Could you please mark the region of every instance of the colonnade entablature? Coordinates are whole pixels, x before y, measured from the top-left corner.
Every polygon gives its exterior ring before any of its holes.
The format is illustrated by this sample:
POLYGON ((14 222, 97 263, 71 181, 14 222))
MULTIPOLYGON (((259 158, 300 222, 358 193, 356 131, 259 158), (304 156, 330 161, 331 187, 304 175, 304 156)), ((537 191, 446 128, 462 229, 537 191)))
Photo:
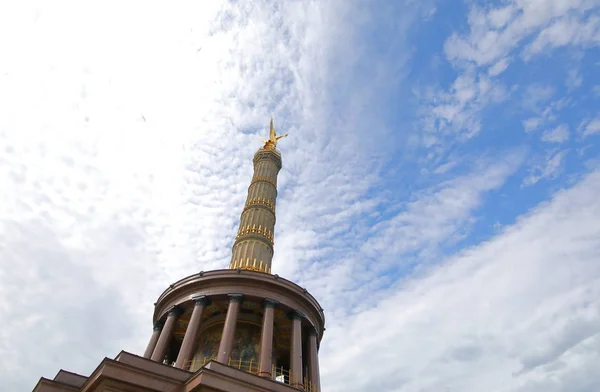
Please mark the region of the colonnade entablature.
POLYGON ((183 305, 194 297, 200 295, 223 298, 231 293, 239 293, 249 300, 261 300, 269 297, 279 302, 282 307, 292 310, 296 310, 305 315, 307 320, 315 329, 320 339, 323 335, 325 324, 324 310, 313 296, 304 288, 282 277, 255 271, 239 269, 234 270, 225 269, 196 273, 171 284, 159 297, 155 305, 153 320, 157 321, 163 319, 170 308, 176 305, 183 305))

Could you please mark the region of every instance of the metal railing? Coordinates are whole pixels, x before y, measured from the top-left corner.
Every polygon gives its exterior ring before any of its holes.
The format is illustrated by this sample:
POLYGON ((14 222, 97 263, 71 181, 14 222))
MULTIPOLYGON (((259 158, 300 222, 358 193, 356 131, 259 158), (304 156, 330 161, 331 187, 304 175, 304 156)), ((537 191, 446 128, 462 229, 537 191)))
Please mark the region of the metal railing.
MULTIPOLYGON (((265 377, 281 383, 287 384, 307 392, 318 392, 317 388, 311 382, 306 376, 301 380, 291 371, 282 366, 278 367, 271 365, 269 371, 261 367, 259 362, 252 360, 248 361, 232 359, 230 358, 227 364, 227 366, 241 370, 248 373, 263 377, 270 374, 270 377, 265 377)), ((216 361, 217 357, 203 357, 205 358, 186 361, 183 368, 192 371, 197 371, 211 361, 216 361)))

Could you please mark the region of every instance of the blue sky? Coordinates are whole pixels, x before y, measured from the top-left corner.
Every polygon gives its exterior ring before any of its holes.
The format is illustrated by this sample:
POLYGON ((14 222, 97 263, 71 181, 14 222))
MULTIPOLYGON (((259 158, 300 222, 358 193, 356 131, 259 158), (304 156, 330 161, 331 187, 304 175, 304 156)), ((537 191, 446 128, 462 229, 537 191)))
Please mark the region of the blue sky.
POLYGON ((6 2, 0 4, 0 290, 0 309, 11 317, 0 332, 0 378, 15 390, 32 388, 40 376, 51 377, 61 368, 88 375, 103 358, 125 350, 140 354, 150 336, 152 304, 167 285, 197 271, 226 267, 252 171, 251 160, 273 115, 278 132, 291 134, 279 146, 284 162, 280 175, 273 271, 306 287, 325 308, 328 327, 320 348, 322 383, 326 391, 588 392, 600 386, 595 364, 600 360, 600 178, 598 164, 600 129, 600 1, 594 0, 417 1, 244 1, 160 3, 149 2, 6 2))

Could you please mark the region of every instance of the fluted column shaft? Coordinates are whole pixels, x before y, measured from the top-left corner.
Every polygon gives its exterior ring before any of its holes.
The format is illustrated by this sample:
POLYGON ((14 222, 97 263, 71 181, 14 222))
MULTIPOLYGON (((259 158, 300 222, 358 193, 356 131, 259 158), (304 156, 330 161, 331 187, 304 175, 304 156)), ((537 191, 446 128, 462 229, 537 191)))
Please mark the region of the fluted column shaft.
POLYGON ((289 315, 292 321, 292 333, 290 359, 290 385, 297 387, 301 387, 303 382, 302 367, 302 327, 301 323, 303 314, 297 312, 293 312, 289 315))
POLYGON ((260 367, 258 376, 270 378, 272 374, 272 353, 273 333, 274 311, 277 301, 266 299, 263 304, 264 308, 263 321, 262 328, 259 365, 260 367))
POLYGON ((173 335, 176 320, 180 316, 182 312, 180 308, 175 306, 168 313, 167 319, 161 333, 151 358, 154 361, 162 362, 165 355, 167 351, 168 347, 173 335))
POLYGON ((192 355, 192 352, 196 342, 197 334, 201 321, 203 312, 205 307, 208 303, 208 298, 205 296, 201 296, 193 298, 194 306, 190 320, 175 364, 175 367, 183 369, 187 361, 189 361, 192 355))
POLYGON ((245 206, 241 215, 239 229, 233 247, 230 268, 237 268, 254 270, 269 273, 271 269, 271 263, 273 255, 275 216, 275 209, 277 194, 277 175, 281 168, 281 156, 277 150, 262 148, 254 155, 254 174, 249 188, 245 206))
POLYGON ((309 368, 309 378, 312 387, 311 392, 320 392, 320 377, 318 355, 318 349, 317 334, 315 330, 311 329, 312 330, 309 332, 307 350, 308 348, 309 362, 308 364, 309 368))
POLYGON ((161 332, 162 328, 162 323, 158 322, 156 322, 153 329, 153 333, 145 351, 143 357, 146 358, 150 358, 155 348, 161 332))
POLYGON ((224 364, 227 364, 231 355, 233 347, 237 319, 242 298, 242 294, 230 294, 229 297, 230 298, 226 317, 219 347, 217 361, 224 364))

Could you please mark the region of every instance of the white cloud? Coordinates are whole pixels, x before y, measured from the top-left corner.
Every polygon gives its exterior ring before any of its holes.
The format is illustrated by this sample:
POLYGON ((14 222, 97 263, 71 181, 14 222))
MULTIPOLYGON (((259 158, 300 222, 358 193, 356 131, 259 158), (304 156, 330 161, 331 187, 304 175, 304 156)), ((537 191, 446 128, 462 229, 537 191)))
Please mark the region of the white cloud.
POLYGON ((438 90, 427 94, 424 100, 426 102, 421 109, 422 116, 423 138, 428 138, 428 146, 441 143, 446 138, 465 140, 473 137, 480 131, 481 127, 479 112, 485 107, 490 104, 499 102, 506 98, 507 92, 503 86, 481 73, 470 73, 466 72, 455 79, 451 87, 447 92, 438 90))
POLYGON ((527 59, 542 52, 548 48, 561 47, 568 45, 595 45, 600 43, 600 18, 596 16, 592 16, 586 19, 583 15, 577 16, 566 16, 555 21, 540 32, 535 39, 524 51, 524 55, 527 59))
POLYGON ((442 183, 434 188, 416 195, 417 199, 409 203, 394 217, 374 225, 370 230, 371 236, 360 249, 367 258, 378 260, 379 265, 383 267, 387 261, 399 265, 401 256, 415 251, 420 262, 426 262, 427 257, 436 256, 438 247, 448 241, 452 242, 461 238, 470 225, 473 213, 482 203, 487 193, 500 187, 519 166, 523 159, 523 151, 516 151, 492 164, 483 160, 476 162, 474 172, 442 183))
MULTIPOLYGON (((503 156, 484 159, 475 159, 469 173, 454 177, 434 187, 420 191, 408 196, 411 202, 393 204, 391 200, 377 199, 367 203, 357 200, 352 193, 348 199, 354 201, 359 209, 346 207, 352 220, 340 220, 338 216, 319 210, 318 215, 324 219, 311 220, 312 230, 305 231, 306 224, 302 219, 298 228, 302 233, 300 242, 295 236, 278 248, 277 257, 287 260, 298 258, 307 261, 300 277, 299 283, 313 288, 313 294, 317 296, 327 309, 328 329, 337 326, 349 315, 377 305, 387 294, 386 288, 395 280, 394 275, 401 272, 416 271, 431 263, 435 264, 445 246, 454 246, 470 232, 474 221, 473 215, 483 203, 488 193, 500 188, 519 166, 524 156, 524 151, 516 150, 503 156)), ((342 186, 342 191, 348 191, 347 185, 336 183, 336 187, 342 186)))
POLYGON ((522 124, 525 130, 525 131, 530 132, 539 128, 542 123, 543 119, 539 118, 531 118, 524 120, 522 124))
POLYGON ((598 6, 597 1, 575 0, 514 0, 504 2, 502 6, 482 8, 475 6, 471 7, 468 20, 470 30, 468 35, 453 34, 445 43, 444 49, 448 59, 459 64, 470 61, 480 66, 489 65, 499 60, 504 61, 514 51, 519 51, 519 45, 528 37, 536 35, 534 42, 525 49, 526 58, 542 52, 545 48, 563 46, 568 44, 583 45, 598 41, 598 18, 594 16, 586 18, 586 12, 598 6))
POLYGON ((491 76, 497 76, 499 75, 507 69, 509 65, 509 63, 508 59, 504 58, 505 59, 501 59, 498 61, 488 69, 488 74, 491 76))
POLYGON ((583 121, 582 122, 579 126, 578 129, 580 133, 583 137, 588 137, 586 136, 594 135, 600 133, 600 116, 595 117, 597 118, 591 119, 587 119, 583 121))
MULTIPOLYGON (((525 91, 523 98, 523 107, 531 111, 537 115, 536 117, 531 117, 521 122, 526 132, 531 132, 538 129, 548 127, 555 122, 562 111, 566 108, 570 106, 572 102, 570 98, 564 98, 556 99, 550 102, 547 101, 554 95, 554 90, 548 86, 540 86, 534 85, 528 87, 525 91)), ((565 133, 562 129, 555 128, 550 131, 545 132, 546 137, 550 137, 550 132, 555 132, 564 137, 565 133)))
POLYGON ((459 162, 459 160, 451 160, 439 166, 433 170, 433 173, 438 174, 444 174, 452 170, 459 162))
POLYGON ((569 70, 565 84, 569 90, 573 90, 578 88, 582 85, 583 81, 583 77, 581 75, 580 71, 577 69, 571 69, 573 70, 569 70))
POLYGON ((531 174, 523 180, 523 186, 530 186, 535 184, 542 179, 555 179, 561 172, 564 161, 564 159, 568 152, 568 150, 563 150, 561 151, 551 151, 530 169, 531 174))
POLYGON ((554 128, 546 131, 541 135, 541 140, 545 142, 556 143, 563 143, 569 139, 569 128, 567 124, 562 124, 554 128))
POLYGON ((524 92, 523 97, 523 103, 525 107, 531 110, 538 112, 542 111, 546 106, 547 102, 554 96, 555 90, 552 86, 546 85, 532 84, 527 87, 524 92))
POLYGON ((397 283, 377 306, 349 317, 326 331, 329 335, 323 349, 328 360, 323 370, 327 390, 336 391, 389 390, 417 391, 421 390, 563 392, 594 390, 600 383, 594 364, 600 359, 600 265, 597 261, 597 252, 600 245, 600 173, 593 173, 571 189, 559 192, 550 203, 541 205, 487 242, 463 251, 424 273, 397 283), (367 356, 375 360, 361 362, 367 356))
POLYGON ((505 27, 509 21, 513 18, 515 11, 514 5, 508 5, 506 6, 492 9, 487 16, 490 24, 497 29, 501 29, 505 27))
MULTIPOLYGON (((546 1, 528 0, 514 0, 502 2, 499 6, 481 7, 473 4, 469 10, 468 20, 469 30, 467 34, 453 33, 444 43, 445 57, 461 72, 452 86, 446 91, 438 91, 424 95, 420 128, 425 130, 420 142, 427 147, 443 144, 452 145, 453 138, 459 141, 471 138, 479 132, 482 126, 481 113, 491 105, 507 98, 507 89, 494 77, 498 77, 509 67, 511 59, 520 53, 527 58, 542 52, 547 48, 569 45, 586 45, 595 43, 598 38, 597 27, 598 21, 595 16, 588 17, 586 12, 596 7, 598 2, 582 0, 550 0, 546 1), (485 81, 486 91, 481 91, 475 88, 475 81, 485 81), (522 43, 534 37, 534 41, 526 48, 522 49, 522 43), (558 33, 568 28, 570 36, 566 37, 558 33), (486 68, 490 79, 481 76, 486 68)), ((580 75, 571 74, 569 80, 571 88, 575 88, 582 83, 580 75)), ((539 92, 553 92, 553 87, 547 86, 547 90, 539 92)), ((532 130, 532 122, 527 129, 532 130)))

